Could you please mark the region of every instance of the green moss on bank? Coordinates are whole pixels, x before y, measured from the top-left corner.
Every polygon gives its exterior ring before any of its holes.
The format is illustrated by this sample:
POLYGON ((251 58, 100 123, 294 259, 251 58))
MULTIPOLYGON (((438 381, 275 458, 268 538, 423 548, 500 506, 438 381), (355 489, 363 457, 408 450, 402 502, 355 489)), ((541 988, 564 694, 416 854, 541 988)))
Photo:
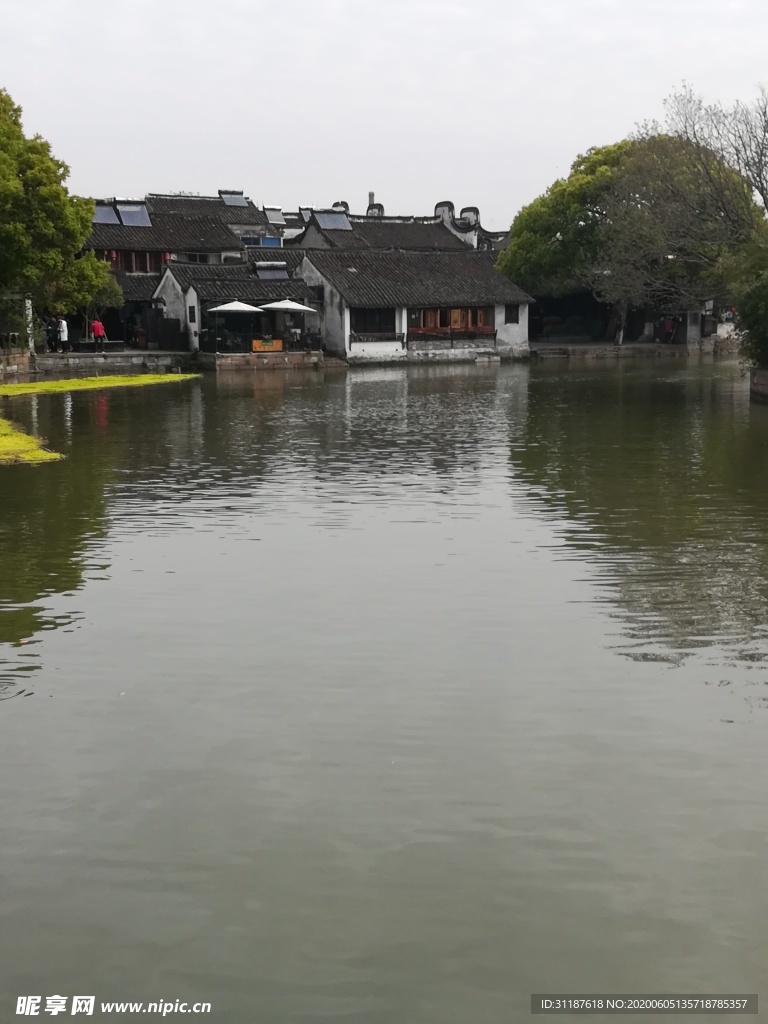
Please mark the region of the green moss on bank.
POLYGON ((62 393, 85 390, 99 390, 107 388, 145 386, 155 384, 175 383, 199 377, 199 374, 174 374, 107 375, 99 377, 92 377, 10 384, 0 384, 0 397, 11 397, 34 394, 62 393))
POLYGON ((48 451, 43 448, 42 439, 25 433, 6 420, 0 418, 0 466, 10 464, 37 464, 59 460, 64 457, 59 453, 48 451))

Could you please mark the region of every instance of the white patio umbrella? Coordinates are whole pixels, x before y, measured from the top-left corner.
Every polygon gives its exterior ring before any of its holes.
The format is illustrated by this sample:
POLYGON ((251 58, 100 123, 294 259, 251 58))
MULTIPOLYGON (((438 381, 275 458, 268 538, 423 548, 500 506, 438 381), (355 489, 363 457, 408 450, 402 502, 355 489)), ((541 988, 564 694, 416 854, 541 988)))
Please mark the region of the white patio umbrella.
POLYGON ((209 308, 207 312, 212 313, 258 313, 263 312, 263 308, 245 303, 235 300, 213 308, 209 308))
POLYGON ((294 312, 297 313, 313 313, 317 312, 314 308, 304 305, 289 299, 285 299, 269 303, 265 303, 262 308, 265 310, 280 311, 290 313, 294 312))

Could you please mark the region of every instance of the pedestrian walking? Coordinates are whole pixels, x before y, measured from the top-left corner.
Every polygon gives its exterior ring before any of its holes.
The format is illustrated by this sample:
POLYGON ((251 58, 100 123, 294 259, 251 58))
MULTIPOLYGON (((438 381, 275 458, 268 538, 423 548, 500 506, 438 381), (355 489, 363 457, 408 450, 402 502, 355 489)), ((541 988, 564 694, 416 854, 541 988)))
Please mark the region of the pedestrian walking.
POLYGON ((70 348, 70 329, 65 318, 62 316, 58 316, 58 345, 62 352, 69 352, 70 348))
POLYGON ((93 320, 91 327, 91 335, 95 343, 96 352, 104 352, 104 345, 106 338, 106 333, 103 324, 98 317, 93 320))

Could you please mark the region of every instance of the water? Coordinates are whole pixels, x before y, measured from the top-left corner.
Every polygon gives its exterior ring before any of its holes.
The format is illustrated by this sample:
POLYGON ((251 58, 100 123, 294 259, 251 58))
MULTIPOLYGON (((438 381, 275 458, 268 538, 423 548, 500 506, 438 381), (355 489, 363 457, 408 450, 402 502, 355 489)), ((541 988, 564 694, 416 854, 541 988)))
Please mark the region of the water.
POLYGON ((2 409, 68 455, 63 463, 0 472, 0 785, 3 839, 0 866, 0 1019, 11 1019, 17 995, 92 994, 99 1000, 211 1001, 214 1021, 459 1024, 527 1020, 533 991, 759 992, 765 972, 768 832, 768 409, 748 405, 748 385, 736 366, 652 364, 571 368, 553 364, 509 369, 441 368, 210 379, 158 389, 15 399, 2 409))

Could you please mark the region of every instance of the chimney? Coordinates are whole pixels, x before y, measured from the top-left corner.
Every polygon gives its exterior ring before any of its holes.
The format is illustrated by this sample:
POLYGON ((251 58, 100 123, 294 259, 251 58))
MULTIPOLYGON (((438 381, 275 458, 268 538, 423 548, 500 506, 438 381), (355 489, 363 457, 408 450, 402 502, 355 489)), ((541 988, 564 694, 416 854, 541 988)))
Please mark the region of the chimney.
POLYGON ((368 197, 368 205, 369 207, 373 205, 374 205, 375 200, 375 196, 373 191, 370 191, 368 197))

